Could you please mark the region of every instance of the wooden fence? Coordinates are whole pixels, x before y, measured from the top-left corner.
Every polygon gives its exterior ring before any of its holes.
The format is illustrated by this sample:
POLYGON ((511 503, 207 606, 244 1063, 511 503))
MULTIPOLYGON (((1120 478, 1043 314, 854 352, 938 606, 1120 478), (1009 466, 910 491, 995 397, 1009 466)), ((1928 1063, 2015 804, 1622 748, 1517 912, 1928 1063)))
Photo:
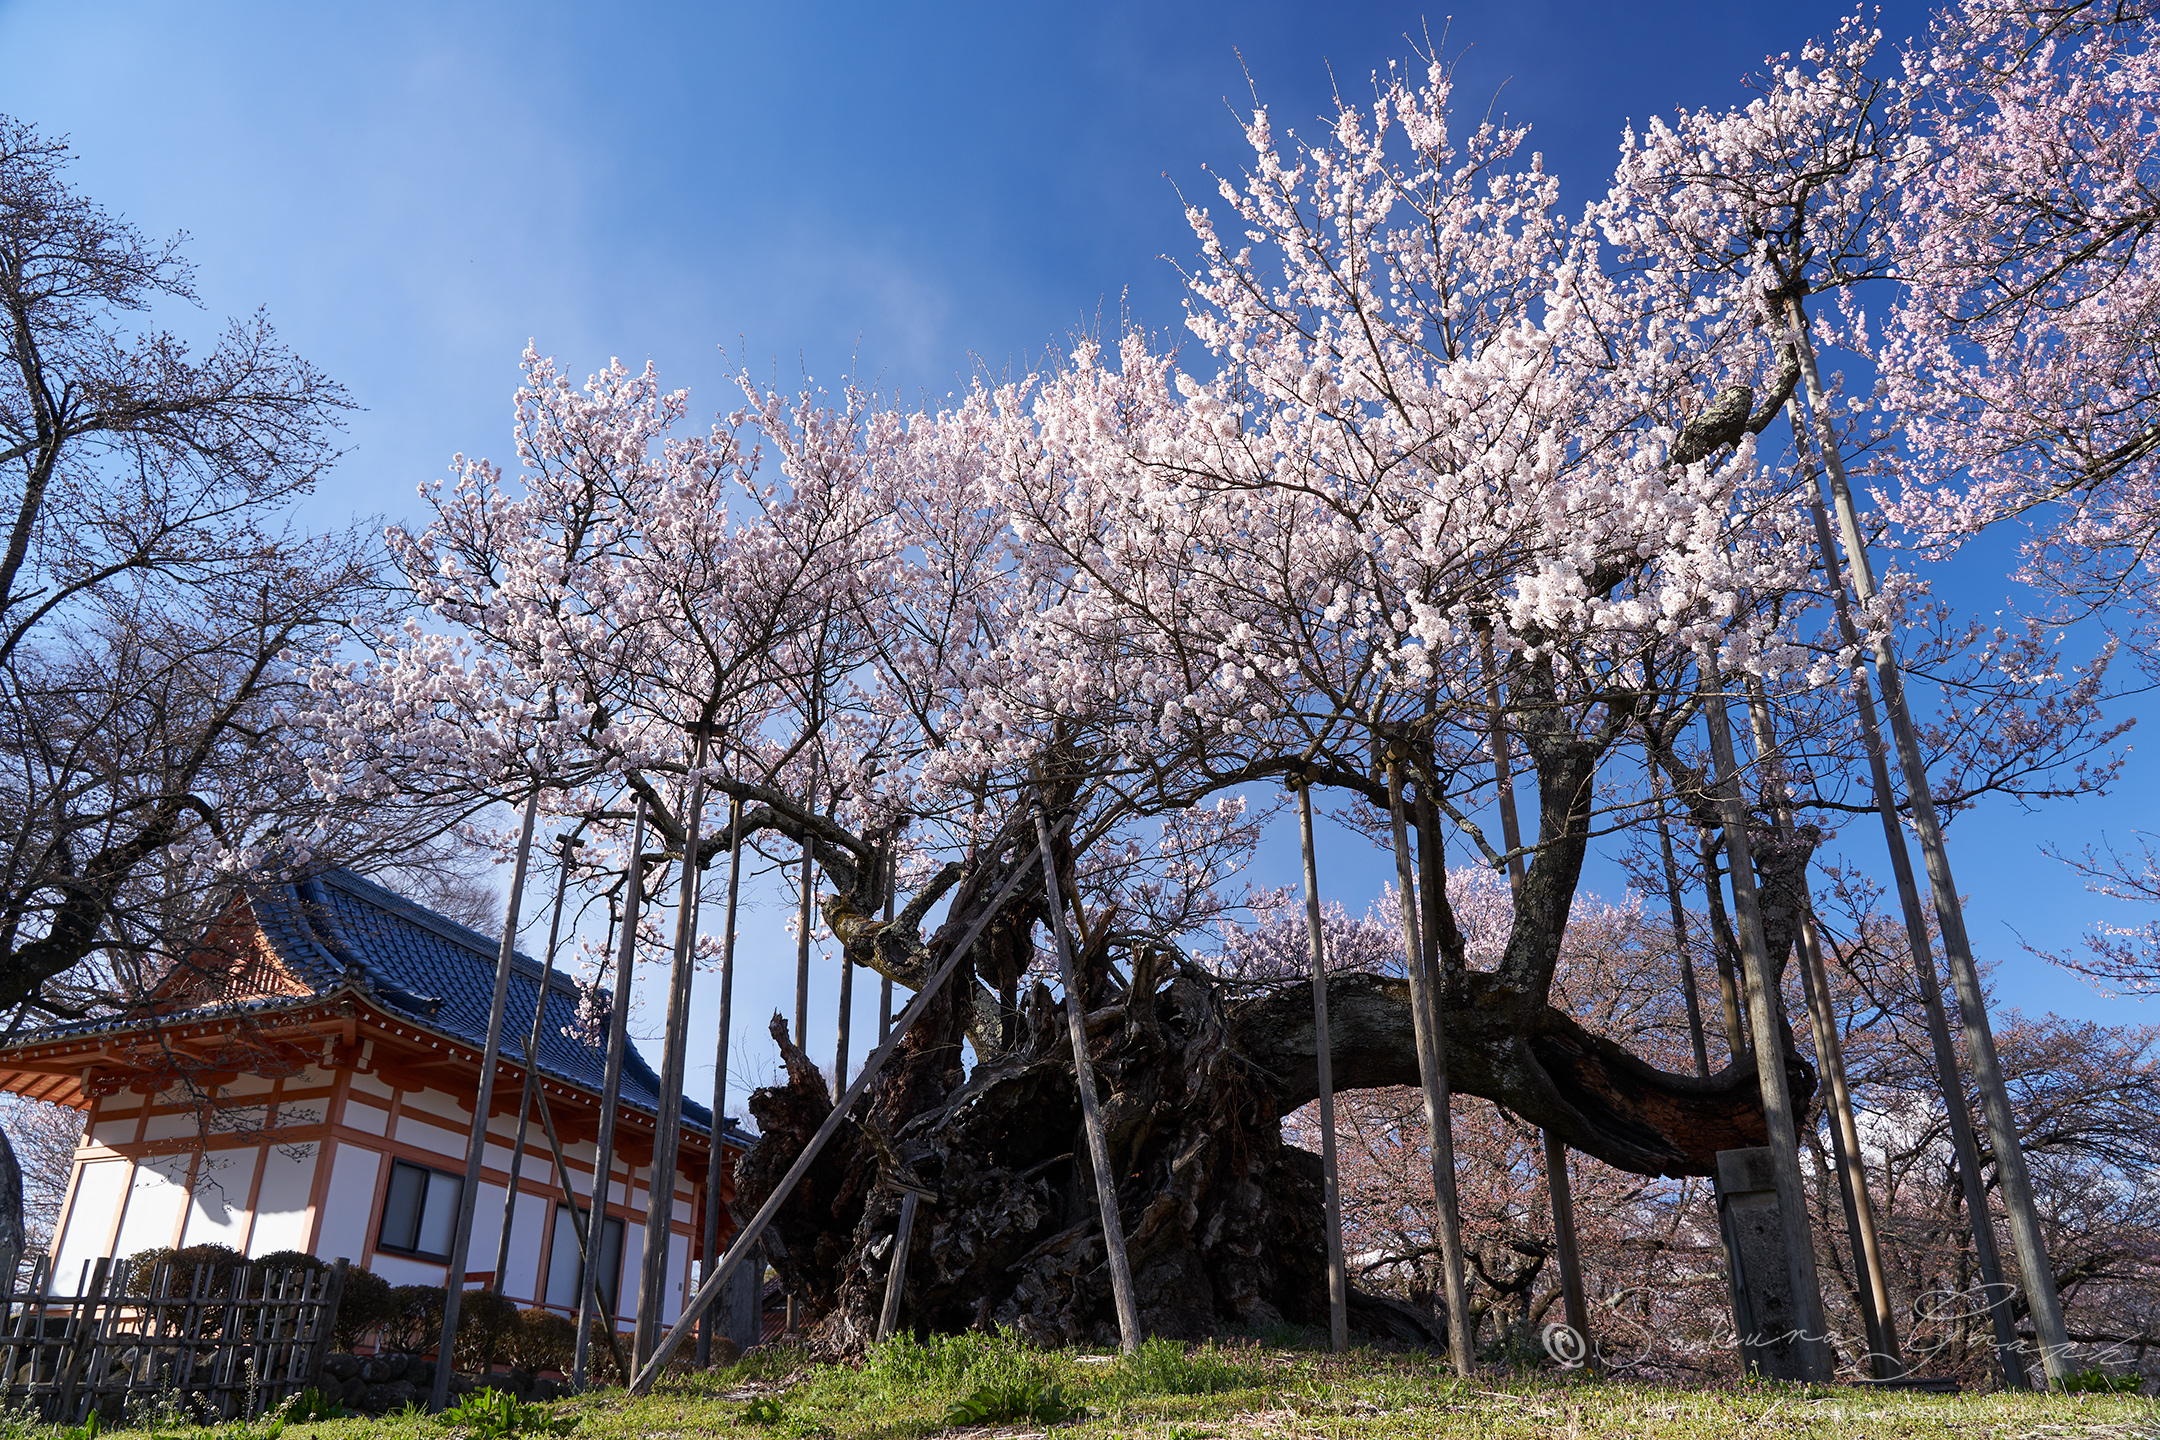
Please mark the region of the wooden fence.
POLYGON ((348 1263, 342 1259, 326 1269, 192 1266, 163 1261, 145 1271, 126 1260, 98 1259, 72 1295, 56 1295, 50 1258, 38 1257, 25 1277, 15 1266, 1 1266, 0 1288, 0 1376, 6 1377, 0 1404, 17 1413, 32 1411, 44 1422, 78 1426, 95 1410, 104 1420, 120 1420, 133 1407, 176 1407, 200 1422, 253 1418, 317 1382, 330 1342, 348 1263))

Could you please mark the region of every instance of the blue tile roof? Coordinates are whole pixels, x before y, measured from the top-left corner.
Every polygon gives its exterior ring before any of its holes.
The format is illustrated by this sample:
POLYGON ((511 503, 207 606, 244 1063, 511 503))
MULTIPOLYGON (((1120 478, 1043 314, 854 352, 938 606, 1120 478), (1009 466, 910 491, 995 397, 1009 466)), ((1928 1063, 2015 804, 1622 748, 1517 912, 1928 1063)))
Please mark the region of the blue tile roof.
MULTIPOLYGON (((259 927, 289 971, 320 994, 351 982, 370 990, 378 1003, 424 1026, 477 1047, 484 1046, 500 943, 344 869, 335 869, 295 883, 249 887, 248 894, 259 927)), ((541 1072, 599 1092, 604 1080, 604 1048, 575 1039, 577 990, 559 970, 549 979, 538 1061, 541 1072)), ((514 957, 501 1049, 506 1058, 522 1062, 543 969, 519 952, 514 957)), ((632 1043, 627 1050, 621 1086, 622 1102, 656 1115, 660 1088, 656 1072, 632 1043)), ((684 1096, 683 1122, 700 1133, 711 1133, 711 1109, 684 1096)), ((750 1137, 730 1122, 730 1138, 746 1142, 750 1137)))

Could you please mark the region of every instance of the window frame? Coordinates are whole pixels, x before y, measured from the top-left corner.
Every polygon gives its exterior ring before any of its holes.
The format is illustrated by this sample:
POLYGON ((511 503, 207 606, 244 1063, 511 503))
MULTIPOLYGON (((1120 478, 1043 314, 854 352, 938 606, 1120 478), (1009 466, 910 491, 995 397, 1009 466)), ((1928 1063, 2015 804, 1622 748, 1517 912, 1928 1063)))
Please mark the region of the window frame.
POLYGON ((461 1200, 464 1176, 392 1155, 388 1182, 385 1187, 383 1212, 378 1218, 375 1249, 383 1253, 423 1261, 448 1264, 450 1257, 447 1251, 437 1253, 395 1242, 386 1236, 392 1201, 397 1189, 397 1172, 400 1167, 420 1173, 423 1181, 411 1228, 416 1243, 426 1228, 429 1198, 441 1183, 456 1197, 451 1202, 454 1206, 461 1200))
MULTIPOLYGON (((600 1244, 601 1256, 604 1263, 612 1240, 615 1262, 611 1272, 603 1262, 597 1280, 611 1317, 621 1318, 621 1284, 628 1228, 622 1217, 603 1213, 600 1244)), ((557 1198, 551 1211, 550 1272, 554 1269, 556 1245, 567 1240, 572 1256, 576 1255, 575 1230, 564 1225, 569 1213, 569 1206, 557 1198)), ((553 1308, 565 1308, 574 1314, 582 1307, 575 1279, 571 1283, 572 1294, 567 1302, 555 1301, 550 1283, 553 1274, 541 1276, 541 1304, 553 1308)), ((579 1204, 579 1215, 589 1223, 592 1215, 591 1205, 579 1204)))

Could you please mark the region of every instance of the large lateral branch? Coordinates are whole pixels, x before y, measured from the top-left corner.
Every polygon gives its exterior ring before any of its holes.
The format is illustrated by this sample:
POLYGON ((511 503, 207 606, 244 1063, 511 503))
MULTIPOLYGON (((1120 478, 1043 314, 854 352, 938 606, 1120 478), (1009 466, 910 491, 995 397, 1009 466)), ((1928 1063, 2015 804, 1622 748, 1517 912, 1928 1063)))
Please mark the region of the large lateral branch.
MULTIPOLYGON (((1718 1150, 1763 1145, 1767 1137, 1753 1059, 1743 1056, 1708 1078, 1660 1071, 1548 1005, 1509 988, 1493 975, 1472 971, 1443 1008, 1450 1084, 1455 1091, 1481 1096, 1560 1136, 1570 1147, 1634 1174, 1677 1176, 1711 1174, 1718 1150)), ((1341 1090, 1419 1083, 1406 982, 1388 977, 1348 973, 1329 980, 1334 1084, 1341 1090)), ((1228 1024, 1240 1052, 1268 1077, 1282 1114, 1313 1100, 1317 1089, 1311 990, 1308 982, 1290 982, 1228 1007, 1228 1024)), ((1816 1080, 1812 1068, 1788 1047, 1787 1066, 1796 1099, 1812 1095, 1816 1080)))

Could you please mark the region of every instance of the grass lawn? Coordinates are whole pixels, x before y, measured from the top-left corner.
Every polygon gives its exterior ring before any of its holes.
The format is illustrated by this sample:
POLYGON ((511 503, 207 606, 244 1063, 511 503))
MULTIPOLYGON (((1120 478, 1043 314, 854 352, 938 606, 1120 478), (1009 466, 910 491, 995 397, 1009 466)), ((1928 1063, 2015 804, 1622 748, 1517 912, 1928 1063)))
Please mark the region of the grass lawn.
MULTIPOLYGON (((551 1407, 560 1422, 575 1417, 575 1440, 689 1440, 693 1437, 913 1437, 946 1433, 981 1436, 1150 1437, 1154 1440, 1251 1437, 1702 1437, 1706 1436, 2153 1437, 2160 1440, 2160 1403, 2131 1395, 1918 1395, 1825 1385, 1692 1389, 1551 1375, 1457 1382, 1440 1359, 1364 1352, 1341 1356, 1249 1346, 1191 1348, 1155 1341, 1129 1361, 1100 1354, 1034 1351, 1004 1338, 970 1335, 884 1345, 862 1366, 812 1365, 790 1351, 759 1352, 724 1372, 666 1382, 650 1399, 632 1400, 619 1391, 601 1391, 551 1407), (989 1419, 958 1428, 947 1425, 950 1408, 972 1396, 989 1419), (1078 1406, 1084 1418, 1052 1420, 1078 1406)), ((283 1440, 457 1440, 459 1428, 411 1415, 377 1420, 334 1420, 287 1427, 283 1440)))

